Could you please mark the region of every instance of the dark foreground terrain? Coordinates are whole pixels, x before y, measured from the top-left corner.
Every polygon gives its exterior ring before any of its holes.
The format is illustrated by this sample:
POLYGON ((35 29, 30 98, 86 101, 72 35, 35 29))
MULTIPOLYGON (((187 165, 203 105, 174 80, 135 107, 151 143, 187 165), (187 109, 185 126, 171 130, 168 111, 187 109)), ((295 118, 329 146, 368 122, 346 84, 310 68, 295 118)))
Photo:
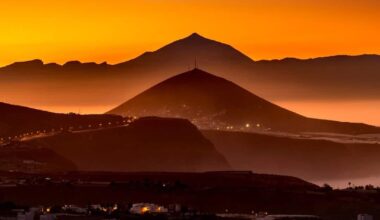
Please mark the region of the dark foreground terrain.
POLYGON ((227 210, 231 213, 247 213, 264 211, 269 213, 294 214, 311 214, 320 216, 324 219, 355 219, 358 213, 370 213, 376 218, 380 217, 380 192, 375 189, 367 190, 333 190, 328 187, 319 187, 315 185, 294 177, 256 174, 249 172, 217 172, 195 173, 123 173, 89 172, 77 172, 62 174, 41 174, 37 175, 5 172, 0 174, 2 182, 0 189, 0 203, 10 201, 16 204, 32 206, 41 205, 53 205, 76 204, 76 205, 117 203, 122 204, 127 204, 143 202, 149 202, 163 205, 174 204, 180 204, 203 212, 214 213, 223 213, 227 210))

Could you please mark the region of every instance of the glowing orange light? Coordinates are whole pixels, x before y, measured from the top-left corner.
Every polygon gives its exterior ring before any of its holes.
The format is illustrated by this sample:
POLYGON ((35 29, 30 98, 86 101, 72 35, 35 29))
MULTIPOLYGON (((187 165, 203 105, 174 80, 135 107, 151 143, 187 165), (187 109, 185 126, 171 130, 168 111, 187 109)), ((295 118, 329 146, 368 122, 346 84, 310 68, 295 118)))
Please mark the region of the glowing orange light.
POLYGON ((150 208, 145 206, 146 207, 142 207, 141 210, 142 213, 145 213, 150 211, 150 208))

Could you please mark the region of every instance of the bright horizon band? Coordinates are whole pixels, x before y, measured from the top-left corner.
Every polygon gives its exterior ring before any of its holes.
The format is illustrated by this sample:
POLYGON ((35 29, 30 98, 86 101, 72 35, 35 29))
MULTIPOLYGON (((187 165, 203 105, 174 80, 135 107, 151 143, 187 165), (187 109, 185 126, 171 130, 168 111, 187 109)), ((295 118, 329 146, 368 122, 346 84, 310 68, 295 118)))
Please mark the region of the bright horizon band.
POLYGON ((378 10, 380 2, 372 0, 356 1, 338 0, 332 1, 322 0, 317 2, 308 0, 300 1, 293 0, 285 1, 276 0, 262 1, 255 0, 251 1, 211 0, 202 1, 156 0, 131 1, 112 0, 106 1, 102 0, 94 2, 89 0, 79 1, 67 0, 56 2, 46 0, 24 1, 4 0, 0 9, 0 47, 2 51, 0 58, 0 67, 18 61, 41 59, 47 63, 51 62, 64 63, 70 60, 117 63, 133 58, 147 51, 156 50, 161 46, 195 32, 209 38, 230 44, 255 60, 291 57, 305 58, 344 54, 352 55, 361 54, 380 54, 380 30, 376 28, 380 17, 378 10))

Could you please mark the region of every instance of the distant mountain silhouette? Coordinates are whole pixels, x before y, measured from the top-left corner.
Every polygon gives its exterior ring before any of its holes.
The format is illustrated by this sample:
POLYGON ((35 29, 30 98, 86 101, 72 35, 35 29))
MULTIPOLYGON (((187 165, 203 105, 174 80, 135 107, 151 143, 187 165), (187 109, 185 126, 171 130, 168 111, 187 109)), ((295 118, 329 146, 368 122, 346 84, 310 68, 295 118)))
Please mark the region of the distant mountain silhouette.
POLYGON ((120 121, 123 119, 119 116, 111 115, 89 115, 67 114, 61 114, 48 112, 25 107, 7 104, 5 103, 0 103, 0 138, 6 138, 9 136, 20 135, 25 132, 35 132, 39 130, 41 131, 45 130, 50 132, 50 129, 58 130, 62 128, 66 130, 70 127, 82 126, 86 126, 90 124, 99 124, 99 123, 120 121))
POLYGON ((281 131, 298 132, 303 131, 347 133, 355 134, 380 132, 380 128, 375 127, 363 124, 347 123, 307 118, 287 110, 271 103, 255 95, 231 82, 198 69, 193 70, 177 75, 158 84, 140 94, 109 112, 111 114, 146 116, 150 116, 175 117, 186 118, 202 128, 215 129, 225 129, 232 126, 236 129, 244 129, 247 125, 261 129, 276 131, 281 131))
POLYGON ((62 134, 57 136, 37 139, 30 142, 31 144, 50 149, 67 158, 75 163, 79 170, 106 171, 187 171, 228 170, 230 168, 224 157, 216 151, 212 143, 205 138, 197 128, 188 121, 183 119, 172 119, 154 118, 142 118, 133 122, 127 127, 123 127, 83 133, 70 133, 62 134))
POLYGON ((197 60, 199 67, 236 83, 254 93, 271 100, 308 100, 313 99, 324 100, 379 99, 380 87, 380 56, 374 55, 350 56, 338 56, 303 60, 295 59, 288 59, 268 61, 254 61, 229 45, 205 38, 197 34, 192 35, 169 44, 153 52, 147 52, 132 60, 114 65, 89 63, 81 63, 77 61, 72 61, 62 65, 52 63, 46 64, 39 60, 15 63, 0 69, 0 93, 4 101, 31 106, 72 105, 95 106, 104 105, 111 106, 133 97, 147 88, 159 82, 176 74, 193 68, 195 59, 197 60))
POLYGON ((250 170, 261 173, 271 173, 295 176, 309 180, 317 180, 322 181, 345 179, 352 179, 376 176, 380 167, 380 144, 365 144, 341 143, 324 140, 299 139, 292 137, 281 137, 264 134, 240 132, 212 131, 211 130, 202 132, 215 146, 217 150, 223 154, 234 169, 241 170, 250 170))

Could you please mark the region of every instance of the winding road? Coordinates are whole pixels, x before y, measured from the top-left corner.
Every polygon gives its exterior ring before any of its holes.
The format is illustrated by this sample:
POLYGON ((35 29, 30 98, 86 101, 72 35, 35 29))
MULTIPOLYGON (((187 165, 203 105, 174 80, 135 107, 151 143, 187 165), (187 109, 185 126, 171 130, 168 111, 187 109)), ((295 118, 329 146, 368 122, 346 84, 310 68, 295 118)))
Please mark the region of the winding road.
POLYGON ((77 133, 89 132, 108 129, 129 126, 133 121, 137 119, 137 117, 127 117, 120 121, 112 122, 111 121, 97 124, 80 125, 75 126, 69 126, 66 128, 50 129, 52 128, 46 129, 37 129, 33 131, 25 132, 21 134, 16 135, 7 137, 0 137, 0 146, 5 146, 13 142, 18 142, 29 141, 35 139, 48 137, 53 136, 60 134, 64 132, 77 133))

